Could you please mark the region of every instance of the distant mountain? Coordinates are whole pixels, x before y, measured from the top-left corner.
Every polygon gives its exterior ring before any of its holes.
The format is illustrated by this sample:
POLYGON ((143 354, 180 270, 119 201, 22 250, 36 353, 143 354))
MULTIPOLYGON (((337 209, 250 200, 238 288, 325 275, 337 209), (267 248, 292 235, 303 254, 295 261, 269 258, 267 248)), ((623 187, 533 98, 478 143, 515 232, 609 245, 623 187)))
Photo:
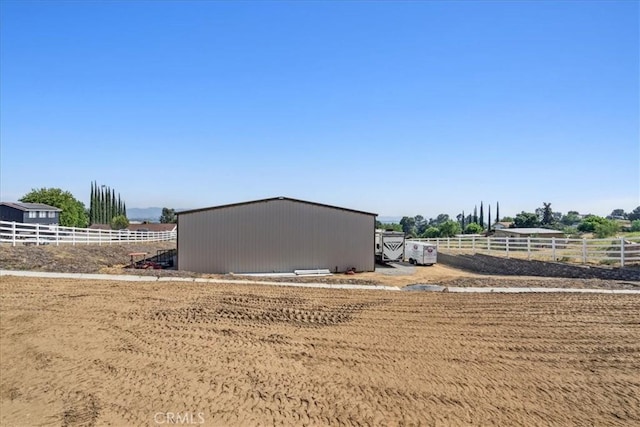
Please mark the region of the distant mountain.
POLYGON ((382 223, 385 224, 395 223, 399 223, 402 218, 402 217, 382 216, 378 216, 376 219, 382 223))
MULTIPOLYGON (((127 217, 129 220, 140 221, 144 221, 159 222, 162 211, 163 208, 157 207, 151 207, 147 208, 127 208, 127 217)), ((188 210, 189 209, 179 208, 174 211, 177 212, 188 210)))
POLYGON ((129 220, 143 220, 150 221, 159 222, 162 212, 162 208, 158 207, 151 207, 147 208, 127 208, 127 216, 129 220))

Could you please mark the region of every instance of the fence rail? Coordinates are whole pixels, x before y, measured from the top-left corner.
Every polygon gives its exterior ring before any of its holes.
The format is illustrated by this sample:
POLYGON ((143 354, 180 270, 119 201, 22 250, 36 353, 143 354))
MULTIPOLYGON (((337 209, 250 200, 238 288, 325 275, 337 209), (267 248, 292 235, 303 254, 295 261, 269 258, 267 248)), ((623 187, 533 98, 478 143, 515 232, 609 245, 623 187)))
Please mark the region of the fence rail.
POLYGON ((622 267, 634 263, 640 263, 640 238, 577 239, 559 238, 515 237, 498 237, 460 236, 458 237, 431 239, 411 239, 411 241, 418 241, 435 243, 438 248, 453 252, 466 253, 481 253, 496 256, 552 261, 575 262, 583 264, 602 264, 622 267))
POLYGON ((166 232, 149 232, 122 230, 105 230, 69 227, 53 225, 27 224, 23 223, 0 221, 0 243, 8 243, 13 246, 20 245, 44 245, 49 244, 53 245, 68 244, 76 245, 83 244, 120 244, 165 241, 175 240, 177 235, 176 231, 166 232))

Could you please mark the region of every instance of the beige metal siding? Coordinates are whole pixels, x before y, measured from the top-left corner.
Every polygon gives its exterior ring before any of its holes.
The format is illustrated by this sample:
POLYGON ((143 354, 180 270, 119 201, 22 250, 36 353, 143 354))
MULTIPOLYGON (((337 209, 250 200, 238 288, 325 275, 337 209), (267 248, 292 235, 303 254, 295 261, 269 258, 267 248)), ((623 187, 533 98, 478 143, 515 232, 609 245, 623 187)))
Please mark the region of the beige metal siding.
POLYGON ((374 267, 374 238, 375 216, 368 214, 289 200, 271 200, 191 212, 179 215, 178 238, 178 265, 181 270, 208 273, 290 272, 297 269, 327 268, 333 271, 345 271, 353 266, 358 271, 372 271, 374 267))

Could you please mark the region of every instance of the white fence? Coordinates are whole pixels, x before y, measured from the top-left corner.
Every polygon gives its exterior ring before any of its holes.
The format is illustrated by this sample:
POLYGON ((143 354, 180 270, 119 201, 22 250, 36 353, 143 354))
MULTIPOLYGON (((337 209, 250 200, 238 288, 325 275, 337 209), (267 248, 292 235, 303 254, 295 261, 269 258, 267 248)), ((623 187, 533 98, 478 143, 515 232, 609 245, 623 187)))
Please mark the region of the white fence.
POLYGON ((0 243, 8 243, 13 246, 20 245, 41 245, 50 244, 54 245, 67 244, 77 245, 82 244, 120 244, 176 240, 176 231, 166 232, 149 232, 122 230, 106 230, 66 227, 51 225, 30 224, 0 221, 0 243))
POLYGON ((445 249, 450 252, 467 253, 482 253, 495 256, 509 257, 550 261, 575 262, 585 264, 601 264, 616 266, 624 266, 633 263, 640 263, 640 238, 577 239, 559 238, 513 237, 498 237, 461 236, 457 237, 432 239, 410 239, 414 241, 419 241, 435 243, 439 249, 445 249))

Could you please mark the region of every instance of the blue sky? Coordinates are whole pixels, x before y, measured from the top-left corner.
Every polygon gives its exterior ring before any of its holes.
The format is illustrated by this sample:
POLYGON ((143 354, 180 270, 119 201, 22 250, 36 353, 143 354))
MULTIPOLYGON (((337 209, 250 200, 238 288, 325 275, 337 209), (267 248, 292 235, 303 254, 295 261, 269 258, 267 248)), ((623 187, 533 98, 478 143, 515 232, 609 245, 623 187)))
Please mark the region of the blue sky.
POLYGON ((502 216, 533 210, 550 201, 554 210, 606 215, 618 207, 630 211, 640 204, 639 3, 635 1, 355 2, 163 2, 2 1, 0 5, 0 198, 13 202, 33 188, 61 187, 88 204, 91 180, 115 188, 130 207, 196 208, 277 196, 286 196, 373 212, 386 216, 455 214, 499 201, 502 216))

